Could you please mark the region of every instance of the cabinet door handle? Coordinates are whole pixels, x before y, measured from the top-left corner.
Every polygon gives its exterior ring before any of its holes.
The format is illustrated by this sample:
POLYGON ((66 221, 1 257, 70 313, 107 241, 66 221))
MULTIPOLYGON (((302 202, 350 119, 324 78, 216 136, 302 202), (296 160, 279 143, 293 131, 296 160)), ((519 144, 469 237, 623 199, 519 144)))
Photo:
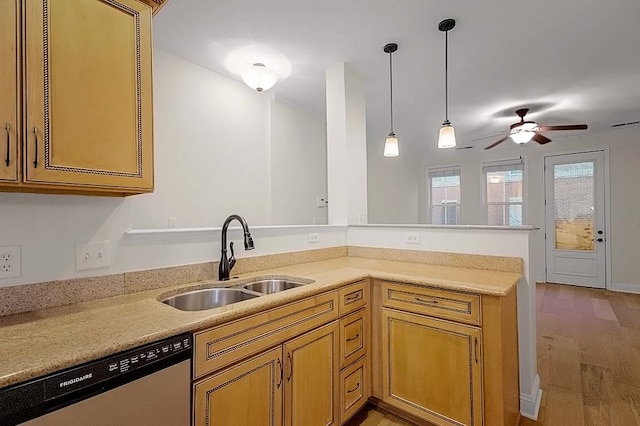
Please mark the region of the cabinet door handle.
POLYGON ((475 362, 478 363, 478 339, 476 336, 474 346, 475 359, 475 362))
POLYGON ((347 390, 347 393, 351 393, 356 391, 359 388, 360 384, 359 382, 358 382, 355 388, 351 390, 347 390))
POLYGON ((6 141, 6 156, 5 163, 7 167, 10 165, 10 130, 11 128, 8 122, 5 124, 6 136, 7 136, 6 141))
POLYGON ((359 292, 351 296, 347 296, 345 299, 345 302, 351 302, 357 300, 361 298, 361 293, 359 292))
POLYGON ((352 338, 348 338, 347 337, 346 342, 350 342, 358 339, 359 337, 359 333, 355 335, 356 336, 352 338))
POLYGON ((434 304, 438 304, 438 301, 436 300, 425 300, 418 297, 415 297, 415 300, 423 303, 434 304))
POLYGON ((292 358, 290 353, 287 353, 287 357, 290 369, 289 372, 287 379, 288 383, 291 380, 293 372, 293 363, 292 358))
POLYGON ((34 168, 37 168, 38 166, 38 137, 37 128, 35 127, 34 126, 33 131, 35 138, 35 150, 34 163, 33 161, 34 168))
POLYGON ((277 359, 277 363, 279 367, 279 381, 277 384, 277 388, 280 388, 281 384, 282 386, 283 374, 283 369, 281 361, 279 357, 277 359))

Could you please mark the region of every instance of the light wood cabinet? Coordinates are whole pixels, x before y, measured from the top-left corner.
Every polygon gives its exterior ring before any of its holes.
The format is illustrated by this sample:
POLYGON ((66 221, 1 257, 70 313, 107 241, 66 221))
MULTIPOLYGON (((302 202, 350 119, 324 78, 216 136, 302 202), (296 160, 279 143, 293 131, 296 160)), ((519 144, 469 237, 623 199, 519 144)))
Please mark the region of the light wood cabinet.
POLYGON ((285 426, 301 425, 310 426, 338 425, 339 419, 338 402, 335 398, 339 390, 338 384, 339 370, 338 348, 339 342, 339 326, 337 321, 331 323, 285 343, 284 350, 286 356, 285 383, 284 387, 285 395, 285 426))
POLYGON ((18 28, 19 18, 17 3, 13 0, 1 0, 0 5, 0 15, 3 21, 0 27, 0 77, 0 182, 17 184, 18 180, 19 136, 20 101, 19 60, 18 28))
MULTIPOLYGON (((368 332, 364 309, 339 319, 339 290, 334 290, 251 315, 214 327, 194 333, 193 386, 194 425, 225 425, 232 424, 240 426, 269 425, 339 425, 341 417, 340 383, 342 354, 341 343, 345 335, 342 330, 344 326, 360 335, 357 339, 363 344, 369 340, 362 333, 368 332), (254 412, 237 415, 236 410, 255 399, 257 394, 259 407, 254 412), (274 408, 274 404, 279 404, 279 412, 274 408)), ((367 395, 350 402, 351 415, 366 402, 367 395)), ((357 285, 365 284, 359 298, 368 296, 368 281, 360 281, 357 285)), ((354 346, 352 353, 366 353, 354 346)), ((361 376, 367 376, 363 363, 361 376)))
POLYGON ((285 305, 267 310, 201 331, 194 334, 194 378, 198 378, 215 371, 219 370, 240 360, 281 343, 292 337, 306 332, 338 318, 337 297, 337 291, 332 291, 307 298, 285 305))
POLYGON ((265 352, 235 366, 222 371, 196 383, 193 390, 195 404, 193 424, 211 426, 246 425, 261 425, 278 426, 282 425, 283 393, 282 347, 278 347, 265 352))
POLYGON ((382 347, 383 397, 384 401, 426 420, 443 425, 482 425, 482 401, 481 332, 479 328, 385 308, 382 313, 383 332, 382 337, 382 347))
POLYGON ((344 423, 365 405, 370 394, 370 390, 369 379, 370 375, 368 369, 369 364, 366 356, 360 359, 340 372, 340 424, 344 423))
POLYGON ((11 148, 15 159, 17 178, 0 181, 0 189, 5 191, 48 192, 123 195, 153 191, 153 155, 151 46, 151 8, 135 0, 58 0, 24 1, 14 4, 22 7, 22 26, 15 26, 13 37, 22 55, 4 55, 5 27, 1 31, 3 58, 15 58, 14 69, 21 63, 23 80, 13 86, 22 89, 12 104, 21 111, 22 124, 16 123, 16 148, 11 148))
POLYGON ((515 286, 505 295, 496 296, 379 280, 373 280, 373 310, 383 313, 372 317, 373 339, 372 361, 373 371, 373 396, 384 405, 438 425, 516 425, 519 421, 518 354, 516 300, 515 286))

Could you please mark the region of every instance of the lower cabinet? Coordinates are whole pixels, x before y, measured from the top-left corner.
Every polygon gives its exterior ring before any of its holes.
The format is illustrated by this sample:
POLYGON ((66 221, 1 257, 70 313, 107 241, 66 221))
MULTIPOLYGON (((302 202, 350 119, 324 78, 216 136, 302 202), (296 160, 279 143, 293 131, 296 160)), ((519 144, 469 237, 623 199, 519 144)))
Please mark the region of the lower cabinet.
POLYGON ((282 347, 280 346, 254 357, 233 367, 228 368, 199 382, 194 385, 194 425, 258 425, 281 426, 283 417, 283 391, 282 347))
POLYGON ((384 308, 382 314, 382 352, 383 400, 409 413, 437 424, 466 425, 482 425, 482 388, 481 333, 480 328, 414 314, 384 308))
POLYGON ((194 384, 195 417, 194 425, 236 426, 279 425, 296 425, 337 425, 339 421, 338 403, 333 399, 338 393, 338 346, 339 332, 338 321, 329 324, 286 342, 282 345, 260 354, 194 384))
POLYGON ((338 394, 339 350, 339 330, 338 321, 334 322, 289 341, 284 344, 286 375, 284 386, 285 401, 284 406, 285 425, 325 426, 339 424, 338 404, 334 396, 338 394))
POLYGON ((388 407, 440 426, 516 426, 520 418, 519 395, 516 290, 513 286, 506 294, 498 296, 382 280, 373 280, 372 312, 380 312, 372 318, 373 337, 372 364, 372 395, 388 407))

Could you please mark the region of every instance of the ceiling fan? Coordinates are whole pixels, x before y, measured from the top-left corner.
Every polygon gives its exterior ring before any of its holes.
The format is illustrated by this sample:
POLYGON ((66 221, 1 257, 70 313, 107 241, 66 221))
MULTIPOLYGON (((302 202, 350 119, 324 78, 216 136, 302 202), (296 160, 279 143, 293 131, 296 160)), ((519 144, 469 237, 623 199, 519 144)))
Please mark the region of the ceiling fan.
POLYGON ((523 108, 515 111, 520 118, 520 122, 515 123, 511 125, 509 133, 502 138, 485 148, 485 150, 490 149, 505 141, 510 137, 516 143, 523 144, 533 140, 540 144, 545 144, 552 141, 550 139, 538 132, 545 131, 568 130, 583 130, 588 128, 587 124, 569 125, 562 125, 546 126, 540 125, 534 121, 524 120, 525 116, 529 110, 528 108, 523 108))

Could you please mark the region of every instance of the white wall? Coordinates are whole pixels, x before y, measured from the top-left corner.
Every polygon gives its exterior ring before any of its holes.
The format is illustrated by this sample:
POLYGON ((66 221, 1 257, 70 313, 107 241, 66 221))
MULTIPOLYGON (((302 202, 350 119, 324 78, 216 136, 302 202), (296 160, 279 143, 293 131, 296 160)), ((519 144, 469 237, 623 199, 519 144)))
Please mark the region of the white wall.
POLYGON ((317 196, 327 200, 326 120, 324 116, 307 113, 288 105, 272 101, 271 108, 271 224, 275 225, 284 224, 288 225, 303 224, 327 224, 327 207, 318 207, 316 202, 317 196))
MULTIPOLYGON (((462 191, 461 224, 482 224, 484 219, 482 163, 489 161, 524 158, 526 163, 525 168, 526 189, 525 214, 526 224, 544 228, 544 197, 543 172, 544 156, 608 147, 610 156, 611 227, 608 237, 611 243, 612 279, 609 288, 640 292, 640 275, 636 270, 634 253, 640 252, 640 192, 635 188, 640 181, 640 129, 636 128, 593 134, 584 133, 569 137, 563 137, 561 132, 549 133, 554 142, 542 146, 531 142, 521 147, 507 141, 498 147, 487 151, 477 149, 460 151, 445 150, 436 152, 429 159, 422 162, 418 179, 420 211, 418 215, 422 224, 426 221, 424 210, 426 203, 426 170, 430 167, 460 165, 462 173, 461 180, 462 191)), ((385 187, 371 184, 369 190, 371 223, 407 223, 404 209, 416 209, 413 200, 402 204, 385 187)), ((531 275, 533 281, 544 281, 544 231, 532 235, 531 275)), ((400 157, 401 163, 397 168, 410 170, 414 160, 400 157)), ((376 164, 379 159, 373 159, 369 156, 370 174, 382 170, 376 164)), ((393 178, 401 185, 397 172, 393 178)), ((372 181, 382 178, 369 176, 372 181)))
POLYGON ((420 191, 419 181, 421 174, 420 161, 411 156, 387 157, 382 156, 384 140, 381 136, 380 140, 370 139, 367 152, 367 165, 368 203, 369 223, 378 224, 410 224, 420 223, 419 211, 420 191))
POLYGON ((343 63, 338 63, 326 70, 327 143, 327 171, 329 206, 328 219, 330 224, 350 224, 367 223, 367 175, 366 152, 366 109, 363 82, 358 74, 343 63))
MULTIPOLYGON (((304 182, 315 206, 315 193, 327 184, 320 144, 322 119, 287 106, 277 106, 273 121, 269 96, 255 92, 240 82, 233 81, 157 49, 154 53, 154 117, 155 193, 124 198, 0 193, 0 246, 19 245, 22 249, 22 269, 20 277, 0 280, 0 286, 15 285, 80 277, 114 274, 128 271, 217 260, 220 251, 219 230, 125 237, 125 231, 142 228, 167 228, 169 217, 177 217, 177 227, 220 227, 228 214, 237 213, 245 217, 251 227, 270 224, 271 209, 272 141, 292 149, 294 144, 312 140, 314 151, 305 150, 314 167, 306 164, 304 182), (110 240, 112 258, 111 267, 84 271, 75 271, 75 244, 80 243, 110 240), (276 127, 277 135, 271 136, 271 126, 276 127), (310 128, 309 139, 303 132, 310 128)), ((237 257, 295 250, 327 247, 344 244, 344 232, 314 227, 254 231, 256 251, 246 253, 240 248, 237 257), (319 243, 311 245, 307 242, 309 229, 319 233, 319 243)), ((297 210, 300 216, 288 215, 293 223, 313 223, 312 208, 304 212, 297 210)), ((274 148, 276 166, 282 170, 293 156, 282 155, 277 144, 274 148)), ((288 199, 277 201, 280 206, 296 206, 292 191, 288 199)), ((276 181, 279 193, 286 193, 285 182, 276 181)), ((288 182, 297 190, 301 179, 288 182)))

